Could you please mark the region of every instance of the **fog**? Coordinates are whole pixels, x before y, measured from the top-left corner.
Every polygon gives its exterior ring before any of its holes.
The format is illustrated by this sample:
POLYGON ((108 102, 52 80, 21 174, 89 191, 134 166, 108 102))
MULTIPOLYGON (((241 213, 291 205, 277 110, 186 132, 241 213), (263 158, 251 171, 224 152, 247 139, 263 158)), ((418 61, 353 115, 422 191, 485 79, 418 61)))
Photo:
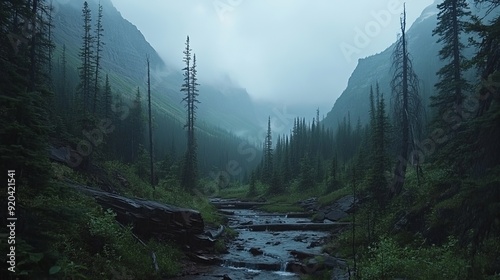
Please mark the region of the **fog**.
MULTIPOLYGON (((367 0, 344 1, 318 0, 313 1, 297 0, 197 0, 185 1, 163 0, 111 0, 125 18, 137 26, 151 44, 168 63, 182 68, 182 56, 186 35, 190 36, 192 49, 197 56, 200 81, 207 83, 220 81, 227 74, 234 83, 246 89, 254 100, 294 106, 307 105, 319 106, 324 112, 329 110, 346 86, 350 75, 356 66, 358 59, 381 52, 396 40, 399 29, 399 20, 403 7, 403 0, 367 0)), ((432 4, 432 0, 411 0, 406 2, 407 22, 412 23, 428 5, 432 4)))

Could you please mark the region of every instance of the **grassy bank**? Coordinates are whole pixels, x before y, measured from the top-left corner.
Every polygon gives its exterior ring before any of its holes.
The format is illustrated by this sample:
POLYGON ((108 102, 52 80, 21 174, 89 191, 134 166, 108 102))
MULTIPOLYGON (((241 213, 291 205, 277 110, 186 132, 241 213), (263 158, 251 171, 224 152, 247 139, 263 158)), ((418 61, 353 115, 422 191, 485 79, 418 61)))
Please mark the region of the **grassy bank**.
MULTIPOLYGON (((69 180, 97 188, 103 178, 102 174, 98 176, 76 172, 68 167, 53 163, 51 167, 53 175, 50 186, 36 195, 21 191, 18 198, 21 225, 18 229, 16 242, 17 274, 32 279, 39 278, 66 279, 161 279, 179 274, 181 268, 179 262, 184 256, 178 245, 166 241, 144 240, 145 246, 133 235, 131 227, 119 225, 115 220, 115 214, 110 210, 104 210, 91 198, 67 186, 64 181, 69 180), (159 268, 157 273, 153 267, 152 254, 154 251, 159 268)), ((134 172, 134 167, 115 162, 107 162, 103 166, 105 177, 114 189, 125 196, 150 199, 182 207, 195 209, 201 212, 206 224, 218 225, 222 220, 216 210, 202 194, 192 194, 182 191, 176 182, 162 181, 154 190, 134 172), (120 174, 121 183, 117 181, 116 176, 110 174, 120 174)), ((2 250, 7 250, 6 243, 1 242, 2 250)), ((19 186, 19 189, 31 189, 31 186, 19 186)))

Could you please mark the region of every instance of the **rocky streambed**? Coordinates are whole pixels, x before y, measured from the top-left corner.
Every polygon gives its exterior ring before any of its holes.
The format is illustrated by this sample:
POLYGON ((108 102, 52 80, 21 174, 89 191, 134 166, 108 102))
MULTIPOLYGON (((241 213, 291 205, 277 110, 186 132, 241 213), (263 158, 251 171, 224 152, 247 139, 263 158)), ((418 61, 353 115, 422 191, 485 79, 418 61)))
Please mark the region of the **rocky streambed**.
POLYGON ((311 274, 320 273, 326 269, 333 269, 336 273, 335 279, 343 279, 347 265, 345 261, 322 253, 320 248, 331 236, 331 231, 336 231, 347 225, 346 223, 333 222, 326 219, 320 222, 313 223, 309 217, 314 213, 296 213, 284 214, 268 213, 253 209, 253 203, 223 200, 218 199, 213 202, 228 219, 228 226, 238 231, 238 237, 228 246, 226 254, 219 255, 217 265, 205 266, 197 266, 195 275, 184 276, 176 279, 272 279, 300 279, 299 274, 311 274))

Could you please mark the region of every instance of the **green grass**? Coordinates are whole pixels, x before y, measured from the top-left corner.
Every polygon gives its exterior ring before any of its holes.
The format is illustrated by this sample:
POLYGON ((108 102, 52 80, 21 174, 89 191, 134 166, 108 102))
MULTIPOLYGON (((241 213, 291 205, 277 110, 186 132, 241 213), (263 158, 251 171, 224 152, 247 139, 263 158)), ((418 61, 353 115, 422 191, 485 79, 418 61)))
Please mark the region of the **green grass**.
POLYGON ((252 199, 247 197, 248 190, 248 186, 246 184, 245 186, 231 187, 226 188, 219 191, 217 195, 221 198, 230 199, 252 199))

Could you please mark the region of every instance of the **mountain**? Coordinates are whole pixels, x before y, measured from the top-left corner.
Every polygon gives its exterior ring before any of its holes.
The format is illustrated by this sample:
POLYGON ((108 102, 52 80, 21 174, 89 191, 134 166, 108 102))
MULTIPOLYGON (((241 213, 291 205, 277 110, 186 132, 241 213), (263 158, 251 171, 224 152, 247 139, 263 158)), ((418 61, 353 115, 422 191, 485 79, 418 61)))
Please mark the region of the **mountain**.
MULTIPOLYGON (((122 17, 119 11, 115 8, 110 0, 101 0, 100 2, 103 7, 104 45, 102 56, 102 74, 108 74, 114 91, 122 94, 130 99, 134 97, 138 86, 145 92, 147 78, 146 74, 146 55, 150 57, 151 68, 152 100, 154 108, 184 123, 185 113, 184 106, 181 102, 183 96, 180 91, 183 77, 181 69, 177 69, 165 63, 139 30, 131 23, 122 17)), ((260 129, 255 121, 255 114, 254 107, 246 90, 230 84, 202 84, 200 86, 198 118, 201 124, 214 125, 226 131, 246 131, 251 134, 260 129)), ((76 77, 76 70, 80 63, 78 55, 82 40, 83 26, 82 12, 83 0, 73 1, 58 0, 54 2, 54 29, 53 40, 56 45, 55 57, 61 57, 63 43, 66 47, 66 53, 69 66, 75 72, 71 74, 76 77)), ((89 0, 89 6, 92 12, 93 26, 97 17, 98 5, 98 0, 89 0)), ((182 60, 183 53, 179 53, 179 60, 182 60)), ((184 42, 171 42, 177 44, 184 44, 184 42)))
MULTIPOLYGON (((387 101, 390 102, 391 91, 390 88, 390 81, 392 77, 392 60, 391 56, 395 45, 395 43, 382 52, 359 60, 357 66, 349 79, 347 87, 336 101, 332 109, 323 121, 326 127, 335 129, 341 121, 349 115, 354 124, 359 118, 362 124, 366 124, 369 119, 369 100, 370 86, 375 87, 376 83, 379 83, 380 89, 387 101)), ((425 108, 429 103, 429 97, 435 93, 434 86, 438 80, 436 73, 443 64, 439 59, 438 53, 442 45, 437 43, 437 37, 431 35, 437 24, 437 16, 438 12, 437 5, 440 1, 436 1, 426 8, 407 31, 408 45, 408 49, 413 61, 413 67, 420 80, 420 92, 425 108)), ((469 58, 472 54, 472 50, 465 50, 465 56, 469 58)), ((462 38, 466 46, 467 44, 467 38, 462 38)))

